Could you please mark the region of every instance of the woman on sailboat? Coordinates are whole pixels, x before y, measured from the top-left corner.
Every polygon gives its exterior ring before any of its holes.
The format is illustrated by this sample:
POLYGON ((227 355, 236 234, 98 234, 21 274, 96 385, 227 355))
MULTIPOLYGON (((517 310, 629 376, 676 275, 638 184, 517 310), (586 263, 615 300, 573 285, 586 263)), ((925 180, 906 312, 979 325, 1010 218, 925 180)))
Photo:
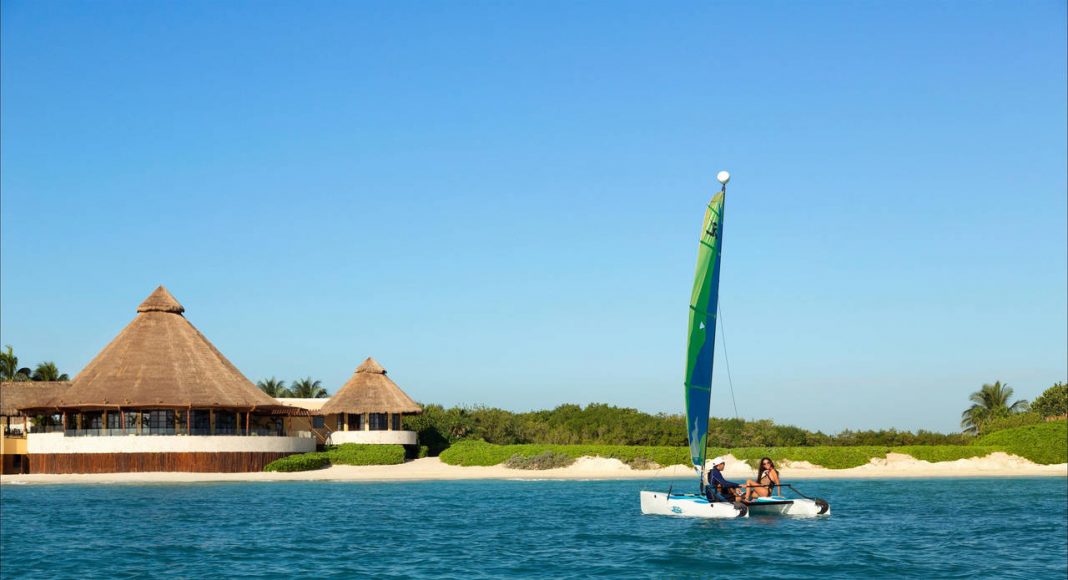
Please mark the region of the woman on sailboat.
POLYGON ((772 495, 772 488, 780 485, 780 479, 776 468, 772 460, 767 457, 763 457, 760 461, 758 469, 758 475, 756 480, 748 480, 745 485, 746 489, 746 495, 745 500, 748 501, 755 497, 768 497, 772 495))

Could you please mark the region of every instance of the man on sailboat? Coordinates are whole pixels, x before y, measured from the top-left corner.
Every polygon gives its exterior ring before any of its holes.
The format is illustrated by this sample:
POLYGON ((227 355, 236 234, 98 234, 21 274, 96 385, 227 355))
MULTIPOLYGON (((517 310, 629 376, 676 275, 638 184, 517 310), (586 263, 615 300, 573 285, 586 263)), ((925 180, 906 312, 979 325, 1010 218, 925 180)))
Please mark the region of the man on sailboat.
POLYGON ((725 460, 722 456, 718 456, 711 461, 713 466, 708 475, 708 485, 706 488, 706 494, 710 501, 736 501, 742 494, 741 490, 742 485, 738 483, 727 481, 722 474, 722 470, 725 466, 725 460), (719 495, 722 499, 714 499, 714 495, 719 495))

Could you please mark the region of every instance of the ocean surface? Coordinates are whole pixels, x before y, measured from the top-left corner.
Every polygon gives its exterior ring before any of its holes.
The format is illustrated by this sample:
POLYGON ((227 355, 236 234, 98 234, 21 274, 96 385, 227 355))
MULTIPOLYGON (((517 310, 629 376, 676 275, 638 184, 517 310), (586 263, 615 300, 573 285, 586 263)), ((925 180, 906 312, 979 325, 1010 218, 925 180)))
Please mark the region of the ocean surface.
POLYGON ((0 573, 4 578, 143 577, 445 577, 660 577, 835 578, 910 577, 941 578, 1065 578, 1068 574, 1068 479, 1051 477, 1028 479, 984 479, 801 481, 798 489, 831 502, 831 517, 800 519, 763 517, 744 520, 695 520, 640 515, 638 492, 643 489, 689 488, 692 481, 479 481, 396 483, 307 482, 129 485, 0 485, 0 573))

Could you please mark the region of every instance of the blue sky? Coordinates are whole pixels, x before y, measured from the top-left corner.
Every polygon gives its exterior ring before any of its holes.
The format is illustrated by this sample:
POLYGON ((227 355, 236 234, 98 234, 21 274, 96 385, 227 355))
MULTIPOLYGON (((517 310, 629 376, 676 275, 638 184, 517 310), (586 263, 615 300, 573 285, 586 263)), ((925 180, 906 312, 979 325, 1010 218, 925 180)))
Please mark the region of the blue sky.
MULTIPOLYGON (((3 2, 0 125, 0 336, 27 364, 49 359, 74 375, 133 318, 135 306, 161 282, 186 306, 186 314, 249 378, 314 376, 334 391, 366 356, 375 356, 418 401, 531 409, 566 403, 601 402, 680 413, 687 311, 701 218, 719 168, 734 174, 727 200, 721 302, 739 414, 826 430, 887 427, 955 430, 970 391, 1000 378, 1029 399, 1068 374, 1068 219, 1065 4, 1053 1, 962 3, 898 2, 735 3, 559 2, 171 2, 3 2)), ((732 415, 721 357, 715 376, 713 415, 732 415)))

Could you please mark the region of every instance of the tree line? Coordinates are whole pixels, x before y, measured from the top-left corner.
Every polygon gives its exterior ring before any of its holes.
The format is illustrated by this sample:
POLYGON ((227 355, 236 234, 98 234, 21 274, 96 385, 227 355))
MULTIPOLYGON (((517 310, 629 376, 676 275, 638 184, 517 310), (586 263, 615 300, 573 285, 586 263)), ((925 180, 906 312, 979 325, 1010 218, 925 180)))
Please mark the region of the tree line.
POLYGON ((291 385, 287 386, 285 381, 279 380, 274 377, 264 380, 258 381, 257 386, 265 393, 269 396, 275 398, 325 398, 329 397, 328 391, 321 386, 321 381, 312 379, 310 376, 305 378, 294 381, 291 385))
POLYGON ((962 413, 961 427, 964 433, 972 435, 981 435, 997 429, 1040 422, 1049 418, 1068 417, 1068 384, 1059 382, 1050 387, 1031 403, 1023 399, 1012 401, 1014 389, 998 380, 991 384, 985 384, 977 391, 970 395, 971 406, 962 413))
MULTIPOLYGON (((632 409, 603 404, 578 405, 567 404, 548 410, 519 413, 489 407, 452 407, 430 404, 424 406, 424 414, 405 417, 405 428, 419 432, 419 440, 433 456, 461 439, 478 439, 501 445, 522 444, 586 444, 681 447, 688 445, 685 416, 670 414, 651 414, 632 409)), ((769 419, 752 420, 710 417, 707 443, 711 447, 792 447, 882 445, 889 446, 962 444, 971 438, 964 434, 944 434, 921 430, 916 432, 889 430, 846 431, 833 435, 789 425, 780 425, 769 419)))
POLYGON ((56 364, 50 360, 39 363, 34 369, 19 366, 19 360, 14 353, 12 345, 5 345, 5 350, 0 352, 0 380, 5 381, 70 381, 68 374, 60 372, 56 364))

